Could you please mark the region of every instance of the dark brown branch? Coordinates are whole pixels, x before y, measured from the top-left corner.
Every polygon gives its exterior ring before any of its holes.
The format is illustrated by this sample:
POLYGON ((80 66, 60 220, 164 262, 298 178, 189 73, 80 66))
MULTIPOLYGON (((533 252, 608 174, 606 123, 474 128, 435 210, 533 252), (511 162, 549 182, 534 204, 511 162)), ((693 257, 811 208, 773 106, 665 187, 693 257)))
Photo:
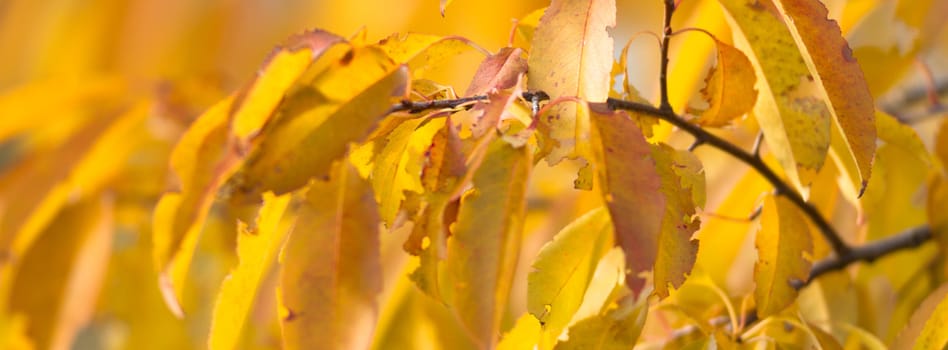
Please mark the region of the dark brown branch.
POLYGON ((663 31, 661 51, 660 74, 660 110, 673 113, 669 100, 668 93, 667 74, 669 59, 669 52, 670 40, 672 35, 671 20, 676 8, 675 0, 664 0, 665 9, 664 12, 663 31))
POLYGON ((852 248, 848 254, 828 258, 815 262, 812 267, 808 280, 805 282, 800 281, 792 285, 798 290, 806 286, 817 278, 824 274, 842 269, 858 261, 872 262, 880 258, 897 251, 919 247, 933 237, 929 226, 925 225, 910 229, 889 237, 868 243, 864 245, 852 248))
POLYGON ((688 121, 672 112, 659 109, 649 105, 617 99, 609 98, 605 104, 611 110, 627 110, 653 116, 670 123, 690 134, 701 143, 710 145, 736 158, 742 162, 750 166, 761 175, 774 187, 778 194, 787 198, 803 211, 806 216, 817 226, 824 237, 830 244, 838 256, 845 256, 851 249, 825 218, 821 215, 816 207, 809 203, 790 185, 784 181, 760 159, 730 142, 719 137, 688 121))
MULTIPOLYGON (((870 262, 896 252, 917 247, 932 239, 931 231, 929 226, 923 225, 903 231, 895 235, 854 248, 847 255, 830 257, 814 263, 806 282, 792 283, 793 288, 797 290, 804 288, 821 276, 827 273, 840 270, 860 261, 870 262)), ((682 338, 701 330, 697 326, 688 325, 672 332, 672 339, 682 338)), ((751 325, 759 320, 755 309, 747 310, 743 315, 745 326, 751 325)), ((711 325, 717 327, 722 326, 727 328, 731 323, 728 315, 713 318, 709 321, 711 325)))
MULTIPOLYGON (((418 113, 424 111, 434 109, 453 109, 466 106, 469 109, 473 102, 488 101, 489 95, 477 95, 473 96, 454 99, 422 101, 416 101, 404 100, 397 104, 391 107, 387 114, 398 112, 418 113)), ((541 91, 537 92, 524 92, 521 96, 526 100, 535 105, 544 100, 548 100, 549 96, 544 92, 541 91)))

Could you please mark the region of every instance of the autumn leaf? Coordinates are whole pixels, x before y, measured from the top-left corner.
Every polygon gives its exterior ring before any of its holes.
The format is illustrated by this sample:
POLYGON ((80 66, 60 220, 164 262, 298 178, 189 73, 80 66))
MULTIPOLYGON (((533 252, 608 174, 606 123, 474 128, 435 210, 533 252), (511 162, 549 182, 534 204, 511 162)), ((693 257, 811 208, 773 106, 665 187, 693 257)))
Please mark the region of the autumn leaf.
POLYGON ((661 190, 662 182, 652 150, 634 121, 624 112, 601 114, 597 112, 593 120, 601 139, 600 174, 602 190, 615 230, 615 241, 625 252, 627 269, 631 270, 625 281, 636 295, 644 288, 645 281, 636 276, 641 273, 652 269, 658 255, 659 241, 664 238, 661 235, 666 199, 661 190))
POLYGON ((831 114, 823 99, 816 82, 782 17, 771 0, 719 0, 727 13, 739 47, 744 46, 755 69, 756 75, 762 78, 757 82, 758 100, 752 112, 764 134, 768 147, 774 154, 792 182, 800 189, 808 185, 823 164, 830 146, 831 114))
POLYGON ((310 66, 312 62, 317 60, 330 46, 345 42, 342 38, 334 34, 319 30, 315 30, 291 37, 282 47, 275 49, 255 78, 239 95, 232 107, 234 111, 232 116, 231 127, 232 134, 242 143, 247 143, 251 137, 256 136, 271 117, 278 104, 283 100, 285 93, 310 66))
POLYGON ((285 114, 269 132, 267 137, 250 157, 242 173, 242 187, 244 191, 253 192, 271 190, 279 195, 302 187, 311 178, 325 175, 332 161, 343 156, 350 142, 356 142, 364 139, 391 107, 390 97, 403 95, 407 87, 407 67, 395 65, 381 50, 368 47, 353 49, 324 74, 317 77, 286 100, 280 111, 285 114))
POLYGON ((423 166, 425 153, 433 137, 443 127, 444 119, 429 120, 422 118, 417 118, 401 124, 385 137, 381 151, 377 153, 374 168, 371 175, 371 180, 378 203, 381 217, 388 227, 393 227, 394 222, 405 196, 404 191, 412 191, 419 194, 424 192, 421 180, 418 176, 423 166))
POLYGON ((948 341, 948 333, 946 333, 944 325, 948 322, 948 285, 943 284, 926 297, 921 303, 913 314, 909 322, 897 337, 892 348, 897 349, 935 349, 944 348, 948 341))
POLYGON ((608 349, 627 349, 635 345, 643 329, 647 314, 648 307, 647 298, 643 298, 643 301, 636 302, 630 297, 621 302, 617 309, 579 321, 569 329, 569 340, 556 345, 555 350, 568 350, 591 349, 603 350, 608 349))
POLYGON ((92 318, 96 307, 88 301, 97 299, 106 273, 113 243, 114 225, 114 197, 106 195, 93 196, 63 208, 54 219, 53 223, 40 234, 30 250, 20 261, 16 279, 0 287, 10 291, 1 291, 6 299, 2 301, 13 315, 24 315, 29 321, 26 328, 27 334, 36 348, 68 348, 92 318))
POLYGON ((153 218, 153 258, 156 269, 160 272, 160 283, 166 302, 174 314, 181 318, 185 313, 180 303, 191 260, 206 217, 217 191, 227 178, 236 171, 237 157, 227 149, 227 117, 233 99, 228 98, 214 106, 202 115, 181 138, 171 155, 171 167, 180 183, 180 192, 169 192, 163 195, 157 204, 153 218))
POLYGON ((608 212, 603 207, 589 212, 568 225, 541 249, 532 265, 532 270, 528 276, 527 289, 527 309, 541 324, 547 336, 555 339, 569 323, 575 313, 579 308, 600 259, 608 250, 607 244, 612 228, 608 212))
POLYGON ((842 142, 832 142, 832 150, 847 171, 857 193, 862 194, 870 176, 876 143, 876 132, 874 120, 874 102, 862 70, 857 62, 836 21, 828 19, 827 8, 817 0, 780 0, 781 10, 788 19, 788 27, 801 51, 806 52, 803 56, 814 79, 822 85, 833 119, 834 134, 842 137, 842 142))
POLYGON ((768 196, 764 201, 760 227, 755 241, 758 257, 754 272, 756 286, 754 294, 757 305, 757 314, 762 318, 778 313, 795 301, 797 292, 792 284, 807 281, 809 273, 812 245, 805 220, 789 200, 781 196, 768 196))
MULTIPOLYGON (((608 98, 613 49, 613 39, 607 30, 615 25, 615 0, 594 0, 578 1, 554 0, 544 13, 533 37, 529 60, 528 85, 529 90, 542 90, 554 98, 562 96, 574 96, 588 101, 601 102, 608 98)), ((564 158, 577 156, 576 147, 588 137, 588 115, 584 109, 570 103, 562 103, 551 108, 539 121, 544 124, 548 131, 540 154, 553 166, 564 158)))
POLYGON ((425 78, 428 70, 439 65, 444 61, 471 49, 477 50, 486 55, 486 51, 467 39, 459 36, 449 36, 445 37, 433 35, 413 33, 406 34, 394 34, 380 41, 377 47, 397 63, 408 65, 410 74, 415 79, 425 78))
POLYGON ((532 164, 528 147, 515 148, 501 139, 495 139, 490 145, 482 164, 475 173, 472 181, 473 189, 466 193, 462 199, 458 216, 448 243, 448 249, 451 253, 444 262, 441 279, 442 291, 447 294, 445 298, 477 343, 484 347, 492 347, 496 342, 511 286, 514 270, 518 258, 523 222, 523 215, 526 205, 525 196, 528 174, 532 164))
POLYGON ((541 325, 533 315, 527 314, 523 314, 516 322, 513 328, 503 336, 497 346, 497 350, 515 350, 528 348, 532 348, 537 344, 541 330, 541 325))
POLYGON ((717 64, 711 70, 705 81, 706 85, 701 91, 703 98, 709 103, 709 108, 701 111, 696 111, 692 113, 700 113, 699 117, 695 122, 701 125, 712 127, 718 127, 726 125, 732 120, 742 116, 754 107, 757 97, 757 92, 754 88, 757 79, 754 72, 754 68, 751 63, 741 51, 714 38, 717 51, 717 64))
POLYGON ((694 209, 704 203, 704 176, 700 162, 692 153, 685 151, 677 151, 666 145, 660 144, 652 147, 651 157, 655 160, 657 170, 661 179, 661 191, 665 200, 664 215, 662 219, 653 271, 655 293, 663 297, 668 296, 669 286, 678 287, 684 282, 686 274, 690 273, 695 262, 699 243, 692 237, 701 224, 694 209))
POLYGON ((307 349, 315 347, 334 349, 363 349, 368 347, 373 332, 378 311, 376 296, 381 290, 381 268, 379 260, 378 214, 370 185, 346 162, 336 162, 327 178, 312 181, 299 212, 299 218, 282 252, 279 292, 283 345, 287 349, 307 349))
POLYGON ((280 224, 293 195, 289 194, 277 197, 268 192, 253 224, 238 223, 237 254, 240 264, 235 267, 221 285, 214 307, 208 343, 208 348, 219 349, 233 349, 238 347, 245 321, 251 312, 258 293, 262 292, 260 288, 270 271, 279 250, 282 246, 288 229, 280 224))
POLYGON ((527 72, 527 63, 523 56, 524 54, 523 50, 518 48, 502 48, 499 52, 488 57, 484 60, 478 68, 465 94, 469 96, 485 94, 494 89, 502 90, 512 88, 519 82, 518 78, 523 74, 527 72))

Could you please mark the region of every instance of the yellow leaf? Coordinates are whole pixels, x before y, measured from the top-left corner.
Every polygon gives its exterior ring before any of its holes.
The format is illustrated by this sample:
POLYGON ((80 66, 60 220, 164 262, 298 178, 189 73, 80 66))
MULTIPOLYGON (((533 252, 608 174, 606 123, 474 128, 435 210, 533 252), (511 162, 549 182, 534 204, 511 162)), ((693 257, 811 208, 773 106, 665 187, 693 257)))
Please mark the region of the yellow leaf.
POLYGON ((474 173, 473 188, 462 198, 457 221, 454 225, 451 238, 448 242, 448 254, 440 273, 441 290, 445 295, 445 299, 458 316, 462 323, 481 347, 494 347, 507 304, 519 253, 526 202, 526 187, 532 163, 528 147, 515 148, 499 138, 490 143, 483 165, 474 173))
POLYGON ((5 348, 19 350, 32 350, 37 347, 27 334, 27 318, 23 315, 19 315, 12 317, 3 314, 0 318, 0 344, 5 348))
POLYGON ((559 344, 554 348, 557 350, 580 350, 629 349, 634 347, 642 331, 648 312, 647 297, 637 302, 632 298, 628 297, 621 301, 618 308, 605 313, 582 320, 569 328, 569 340, 559 344))
POLYGON ((797 292, 791 283, 807 281, 811 264, 809 260, 812 253, 812 244, 806 221, 791 201, 783 197, 770 195, 765 200, 761 217, 761 227, 755 242, 758 258, 754 271, 756 284, 755 295, 758 315, 762 318, 777 314, 795 301, 797 292))
POLYGON ((98 104, 114 99, 122 102, 121 94, 127 91, 126 81, 116 76, 96 76, 92 77, 40 80, 13 89, 5 90, 0 94, 0 115, 8 116, 0 120, 0 140, 7 140, 12 136, 42 127, 49 128, 49 122, 65 123, 69 117, 89 118, 87 114, 70 112, 84 109, 90 104, 98 104))
POLYGON ((27 333, 37 349, 63 349, 72 346, 77 335, 92 319, 102 282, 106 273, 111 252, 114 231, 113 198, 109 196, 92 196, 87 199, 63 208, 45 231, 41 233, 31 249, 20 258, 15 280, 10 284, 3 280, 1 288, 11 288, 8 301, 4 292, 2 303, 10 302, 7 311, 25 316, 27 320, 27 333))
POLYGON ((439 131, 444 123, 444 119, 433 119, 422 125, 427 119, 417 118, 403 123, 396 128, 387 136, 378 140, 381 150, 376 156, 375 164, 371 177, 371 181, 379 206, 380 216, 387 226, 391 229, 405 197, 404 191, 410 191, 420 193, 424 192, 419 176, 424 160, 425 152, 430 144, 435 133, 439 131))
POLYGON ((228 146, 227 120, 232 98, 228 98, 209 109, 184 134, 171 155, 171 166, 180 184, 180 192, 170 192, 163 195, 156 206, 153 218, 153 257, 155 266, 160 273, 160 283, 166 302, 173 313, 180 317, 185 313, 180 304, 191 260, 214 197, 221 186, 237 169, 242 160, 228 146))
POLYGON ((948 329, 946 325, 948 321, 948 284, 944 284, 930 294, 918 307, 905 327, 895 340, 892 349, 943 349, 948 343, 948 329))
POLYGON ((342 157, 348 148, 349 143, 363 140, 386 114, 391 106, 390 97, 403 95, 407 90, 408 76, 407 69, 394 64, 382 51, 372 48, 354 48, 324 73, 288 98, 279 111, 285 114, 251 155, 242 174, 242 190, 248 193, 258 193, 268 190, 281 194, 303 187, 310 178, 324 176, 328 171, 331 162, 342 157))
POLYGON ((803 57, 813 77, 822 87, 824 99, 828 104, 833 118, 833 127, 844 142, 832 143, 832 152, 836 153, 836 157, 848 170, 855 191, 861 195, 870 178, 872 161, 875 153, 876 141, 876 131, 874 119, 874 102, 862 70, 857 62, 836 21, 827 18, 828 14, 824 5, 817 0, 780 0, 782 11, 788 19, 788 28, 803 53, 803 57))
POLYGON ((541 324, 546 337, 556 339, 566 327, 582 303, 585 293, 599 261, 607 252, 609 248, 608 243, 612 228, 607 211, 603 207, 589 212, 566 226, 549 242, 543 246, 532 265, 532 269, 528 276, 527 287, 527 309, 541 324))
POLYGON ((744 115, 753 108, 757 99, 757 92, 754 88, 757 79, 751 61, 739 50, 714 38, 717 49, 717 64, 712 69, 706 79, 706 86, 701 91, 704 98, 710 105, 708 109, 701 111, 700 116, 696 121, 700 125, 715 127, 727 125, 733 120, 744 115))
MULTIPOLYGON (((879 139, 886 143, 898 147, 911 154, 916 158, 928 164, 933 164, 933 155, 929 152, 917 133, 911 126, 902 123, 892 116, 884 112, 877 110, 875 120, 876 127, 879 139)), ((943 160, 943 164, 948 164, 948 144, 941 146, 936 146, 936 150, 944 150, 945 155, 941 156, 943 160)), ((943 139, 948 140, 948 134, 943 139)))
POLYGON ((869 241, 885 237, 925 222, 924 199, 916 194, 925 182, 930 166, 903 148, 887 142, 878 148, 873 171, 875 175, 871 178, 866 192, 860 201, 867 227, 864 238, 869 241))
POLYGON ((508 350, 531 349, 538 343, 541 330, 541 325, 533 315, 525 314, 518 318, 513 328, 503 336, 497 346, 497 350, 508 350))
POLYGON ((284 349, 365 349, 370 345, 377 315, 376 297, 382 288, 378 230, 379 218, 370 186, 347 161, 334 163, 327 180, 312 180, 305 200, 298 212, 299 218, 282 252, 279 294, 284 349))
POLYGON ((516 29, 525 42, 531 43, 533 41, 533 37, 541 19, 547 8, 545 7, 531 12, 522 18, 516 21, 516 29))
MULTIPOLYGON (((588 0, 582 1, 554 0, 541 19, 534 36, 529 59, 528 86, 530 90, 541 90, 547 92, 554 99, 561 96, 574 97, 594 102, 604 102, 610 92, 610 76, 613 60, 613 39, 607 30, 615 25, 615 0, 588 0)), ((576 147, 587 139, 589 130, 584 130, 584 125, 588 125, 589 114, 574 103, 561 103, 551 108, 539 121, 548 130, 541 154, 551 166, 565 158, 578 156, 576 147)))
POLYGON ((146 102, 138 102, 123 113, 93 121, 82 127, 61 145, 47 154, 41 154, 39 159, 28 159, 10 171, 10 178, 0 181, 0 203, 17 203, 0 210, 0 250, 9 250, 12 255, 24 254, 36 238, 47 226, 61 208, 73 198, 95 193, 115 178, 126 165, 126 161, 132 150, 139 145, 140 134, 153 105, 146 102))
POLYGON ((319 58, 325 50, 334 45, 343 42, 342 38, 324 31, 314 30, 290 38, 282 47, 275 50, 266 61, 255 77, 241 93, 235 102, 231 126, 232 133, 238 138, 241 143, 246 143, 249 139, 258 134, 260 130, 270 118, 274 110, 284 97, 285 93, 307 69, 313 61, 319 58))
POLYGON ((802 192, 824 163, 830 145, 831 115, 796 44, 782 17, 771 0, 719 0, 727 12, 738 46, 749 47, 748 54, 759 80, 756 86, 759 93, 753 113, 763 131, 768 147, 774 154, 793 184, 802 192))
POLYGON ((267 192, 254 223, 249 227, 243 222, 238 222, 237 255, 240 263, 232 270, 221 285, 214 305, 208 342, 208 347, 212 349, 233 349, 237 347, 243 334, 244 323, 251 311, 262 283, 270 271, 278 251, 283 244, 287 229, 280 224, 291 198, 289 194, 277 197, 267 192))
POLYGON ((460 36, 449 36, 445 37, 434 35, 410 33, 406 34, 394 34, 380 41, 377 47, 383 51, 393 60, 397 63, 407 65, 412 77, 418 79, 427 77, 426 73, 432 68, 440 65, 446 60, 471 49, 478 50, 486 55, 488 53, 472 42, 460 36))

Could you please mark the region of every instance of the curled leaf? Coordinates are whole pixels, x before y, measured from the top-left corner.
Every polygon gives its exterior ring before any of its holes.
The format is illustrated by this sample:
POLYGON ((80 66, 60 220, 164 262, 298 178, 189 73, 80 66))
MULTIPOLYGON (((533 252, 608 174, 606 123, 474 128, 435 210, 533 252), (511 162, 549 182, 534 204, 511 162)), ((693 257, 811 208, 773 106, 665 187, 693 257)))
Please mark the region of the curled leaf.
POLYGON ((781 196, 768 196, 765 200, 761 217, 761 227, 755 242, 758 258, 754 271, 756 284, 755 295, 758 316, 764 318, 778 313, 795 301, 797 292, 792 283, 805 281, 808 277, 811 263, 808 259, 812 252, 811 238, 805 219, 791 201, 781 196))
POLYGON ((717 49, 717 65, 711 69, 705 81, 707 85, 701 91, 703 98, 709 103, 709 108, 702 111, 692 111, 701 113, 696 122, 701 125, 712 127, 718 127, 726 125, 736 118, 743 116, 753 108, 757 99, 757 92, 754 87, 757 79, 752 65, 749 59, 739 50, 714 38, 717 49))

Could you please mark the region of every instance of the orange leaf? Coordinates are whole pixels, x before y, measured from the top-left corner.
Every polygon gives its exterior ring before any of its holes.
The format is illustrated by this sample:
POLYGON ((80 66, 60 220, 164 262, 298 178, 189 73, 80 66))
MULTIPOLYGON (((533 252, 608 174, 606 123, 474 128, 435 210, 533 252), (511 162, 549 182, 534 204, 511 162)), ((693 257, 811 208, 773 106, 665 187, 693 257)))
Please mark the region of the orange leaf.
POLYGON ((822 86, 834 120, 833 127, 839 130, 833 133, 841 137, 845 142, 832 143, 832 150, 847 171, 857 193, 862 194, 869 180, 876 144, 876 132, 874 118, 874 102, 862 70, 857 62, 836 21, 828 19, 827 8, 817 0, 780 0, 783 12, 788 19, 788 27, 801 50, 811 72, 822 86))
POLYGON ((707 110, 700 111, 700 116, 696 121, 699 125, 718 127, 729 124, 732 120, 742 116, 752 109, 756 103, 757 93, 754 87, 757 79, 752 65, 748 58, 739 50, 714 38, 717 49, 717 65, 713 67, 706 79, 706 87, 700 91, 710 106, 707 110))
POLYGON ((526 202, 526 188, 532 163, 528 147, 515 148, 501 139, 495 138, 489 147, 482 166, 474 173, 473 188, 462 198, 457 221, 454 225, 453 234, 448 242, 448 254, 441 271, 441 289, 445 291, 447 303, 452 307, 465 327, 481 347, 491 348, 496 344, 511 288, 519 254, 526 202))
POLYGON ((283 347, 287 349, 365 349, 370 345, 377 315, 376 297, 382 288, 378 230, 379 216, 370 186, 347 161, 334 163, 327 180, 314 180, 299 211, 299 218, 282 252, 279 294, 282 316, 283 347))

